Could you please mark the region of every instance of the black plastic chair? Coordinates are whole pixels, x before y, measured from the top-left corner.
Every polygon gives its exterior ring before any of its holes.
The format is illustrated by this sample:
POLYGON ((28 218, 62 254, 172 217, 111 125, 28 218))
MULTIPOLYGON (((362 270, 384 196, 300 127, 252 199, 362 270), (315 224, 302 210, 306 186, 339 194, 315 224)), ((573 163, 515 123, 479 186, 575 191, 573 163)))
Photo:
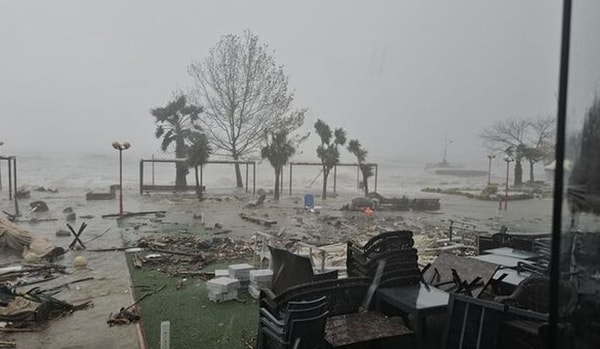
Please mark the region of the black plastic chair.
POLYGON ((294 286, 307 283, 314 281, 329 280, 338 278, 338 271, 334 270, 315 274, 313 268, 310 258, 298 255, 283 249, 276 248, 272 246, 268 246, 272 257, 272 267, 273 273, 271 291, 277 295, 294 286))
POLYGON ((263 333, 265 328, 269 329, 272 333, 276 334, 279 338, 288 338, 288 332, 290 329, 293 321, 304 319, 310 319, 327 312, 327 306, 326 297, 321 297, 323 298, 313 301, 300 303, 295 301, 294 308, 288 310, 281 319, 278 318, 274 315, 264 308, 261 308, 259 314, 259 330, 257 340, 258 348, 263 348, 265 344, 263 333))
POLYGON ((267 289, 261 291, 260 300, 260 307, 266 308, 271 314, 276 314, 287 309, 289 303, 298 301, 311 300, 322 297, 328 297, 329 301, 329 309, 332 315, 336 315, 346 313, 356 312, 362 303, 362 302, 371 282, 368 278, 349 277, 341 279, 313 282, 295 286, 277 295, 267 289))
POLYGON ((279 349, 315 349, 325 346, 324 334, 326 321, 329 312, 325 311, 324 313, 310 318, 296 319, 292 320, 284 335, 282 335, 265 326, 260 329, 266 346, 259 346, 259 348, 270 349, 276 348, 279 349))
POLYGON ((266 308, 260 308, 259 311, 260 311, 259 315, 262 316, 263 315, 263 311, 269 314, 273 318, 275 319, 274 322, 280 322, 288 317, 290 312, 306 310, 325 304, 328 305, 329 301, 327 296, 322 296, 324 297, 316 298, 311 300, 307 300, 291 301, 287 303, 287 308, 279 311, 275 314, 271 314, 266 308))
POLYGON ((313 270, 311 261, 308 258, 294 254, 286 250, 268 246, 272 257, 272 267, 273 273, 271 289, 275 294, 279 294, 289 288, 297 285, 307 283, 313 281, 313 270))

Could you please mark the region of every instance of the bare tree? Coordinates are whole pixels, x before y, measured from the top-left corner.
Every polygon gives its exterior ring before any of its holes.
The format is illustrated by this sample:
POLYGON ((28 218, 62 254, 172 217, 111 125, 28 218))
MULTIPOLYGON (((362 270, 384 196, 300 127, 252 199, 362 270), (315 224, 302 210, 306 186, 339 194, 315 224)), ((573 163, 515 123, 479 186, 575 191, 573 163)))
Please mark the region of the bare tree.
POLYGON ((544 142, 549 142, 554 138, 555 134, 556 118, 553 116, 546 116, 544 117, 539 117, 531 121, 530 124, 534 138, 533 137, 532 142, 536 147, 540 147, 544 142))
MULTIPOLYGON (((193 94, 197 101, 205 106, 205 115, 200 121, 214 147, 237 160, 258 150, 265 134, 275 123, 278 118, 289 113, 294 94, 288 90, 288 79, 281 66, 276 65, 273 55, 265 44, 260 44, 256 35, 247 30, 240 36, 233 34, 225 35, 210 51, 208 56, 202 62, 193 62, 187 69, 195 84, 193 94)), ((243 187, 240 167, 235 164, 236 187, 243 187)))
POLYGON ((335 129, 333 133, 330 127, 326 123, 319 119, 318 119, 314 126, 315 130, 321 141, 321 143, 317 148, 317 155, 321 161, 322 165, 323 181, 322 199, 326 201, 327 179, 331 170, 339 161, 339 153, 338 146, 343 146, 346 140, 346 136, 345 131, 341 128, 335 129))
POLYGON ((534 165, 542 159, 549 163, 554 156, 554 144, 553 140, 555 131, 556 118, 552 116, 547 116, 543 117, 539 117, 531 121, 529 126, 530 142, 532 144, 524 148, 522 153, 524 158, 529 162, 530 168, 530 183, 534 183, 534 165))
POLYGON ((530 182, 534 182, 534 164, 544 159, 549 160, 553 155, 553 141, 555 126, 555 118, 550 116, 536 118, 532 120, 520 119, 514 119, 496 122, 492 127, 484 129, 481 133, 480 137, 486 147, 492 150, 499 150, 504 152, 508 155, 515 158, 515 174, 514 184, 518 185, 522 184, 522 167, 521 163, 522 159, 528 159, 530 170, 530 182))
POLYGON ((521 162, 523 157, 522 150, 524 149, 527 139, 527 133, 531 123, 523 119, 511 119, 496 122, 492 127, 483 129, 480 134, 480 138, 486 147, 494 151, 502 151, 515 158, 514 181, 514 185, 522 185, 522 166, 521 162))
POLYGON ((531 132, 533 136, 532 143, 533 143, 533 147, 537 149, 542 159, 543 159, 547 162, 551 162, 554 157, 554 140, 556 129, 556 118, 550 115, 549 116, 541 117, 534 119, 531 123, 531 132))

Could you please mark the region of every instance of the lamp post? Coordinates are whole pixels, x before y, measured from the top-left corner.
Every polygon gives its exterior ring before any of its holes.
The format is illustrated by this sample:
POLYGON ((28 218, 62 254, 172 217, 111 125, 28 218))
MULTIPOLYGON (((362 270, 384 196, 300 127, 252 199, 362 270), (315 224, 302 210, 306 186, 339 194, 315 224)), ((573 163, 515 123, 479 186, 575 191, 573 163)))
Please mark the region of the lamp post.
POLYGON ((491 169, 492 161, 496 156, 497 155, 489 154, 491 155, 487 155, 488 161, 489 159, 488 172, 488 176, 487 185, 489 186, 491 183, 491 169))
POLYGON ((122 151, 127 149, 131 147, 131 144, 128 142, 120 143, 116 141, 112 143, 113 148, 119 151, 119 218, 123 218, 123 199, 122 178, 122 151))
POLYGON ((515 160, 511 157, 507 156, 503 159, 506 163, 506 185, 505 190, 504 207, 505 212, 507 209, 508 196, 509 184, 509 168, 510 162, 514 161, 515 160))

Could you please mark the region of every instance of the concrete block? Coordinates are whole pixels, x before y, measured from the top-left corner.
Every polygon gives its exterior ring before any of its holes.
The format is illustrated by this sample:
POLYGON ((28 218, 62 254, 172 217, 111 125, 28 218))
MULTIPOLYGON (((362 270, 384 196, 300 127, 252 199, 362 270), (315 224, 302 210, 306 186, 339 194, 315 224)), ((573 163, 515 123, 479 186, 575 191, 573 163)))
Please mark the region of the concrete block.
POLYGON ((216 269, 215 272, 215 278, 224 277, 228 277, 229 275, 229 271, 226 269, 216 269))
POLYGON ((225 293, 230 292, 239 288, 240 284, 239 280, 233 278, 225 277, 221 277, 209 280, 206 284, 208 291, 214 293, 225 293))

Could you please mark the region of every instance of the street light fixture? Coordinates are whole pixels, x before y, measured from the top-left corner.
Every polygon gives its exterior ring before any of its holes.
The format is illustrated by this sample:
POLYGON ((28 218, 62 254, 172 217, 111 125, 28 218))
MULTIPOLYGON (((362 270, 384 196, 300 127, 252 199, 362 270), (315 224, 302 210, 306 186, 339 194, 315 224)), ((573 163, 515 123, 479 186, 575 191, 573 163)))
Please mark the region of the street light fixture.
POLYGON ((112 143, 113 148, 119 151, 119 218, 123 218, 123 205, 122 172, 123 174, 122 167, 122 151, 127 149, 131 147, 131 144, 127 141, 122 143, 122 144, 117 141, 116 141, 112 143))
POLYGON ((503 159, 506 163, 506 185, 505 189, 504 208, 505 212, 507 209, 508 196, 509 184, 509 168, 510 162, 514 161, 513 157, 507 156, 503 159))
POLYGON ((491 183, 491 167, 492 161, 496 156, 497 155, 489 154, 491 155, 487 155, 488 161, 489 159, 488 172, 488 176, 487 185, 489 186, 491 183))

